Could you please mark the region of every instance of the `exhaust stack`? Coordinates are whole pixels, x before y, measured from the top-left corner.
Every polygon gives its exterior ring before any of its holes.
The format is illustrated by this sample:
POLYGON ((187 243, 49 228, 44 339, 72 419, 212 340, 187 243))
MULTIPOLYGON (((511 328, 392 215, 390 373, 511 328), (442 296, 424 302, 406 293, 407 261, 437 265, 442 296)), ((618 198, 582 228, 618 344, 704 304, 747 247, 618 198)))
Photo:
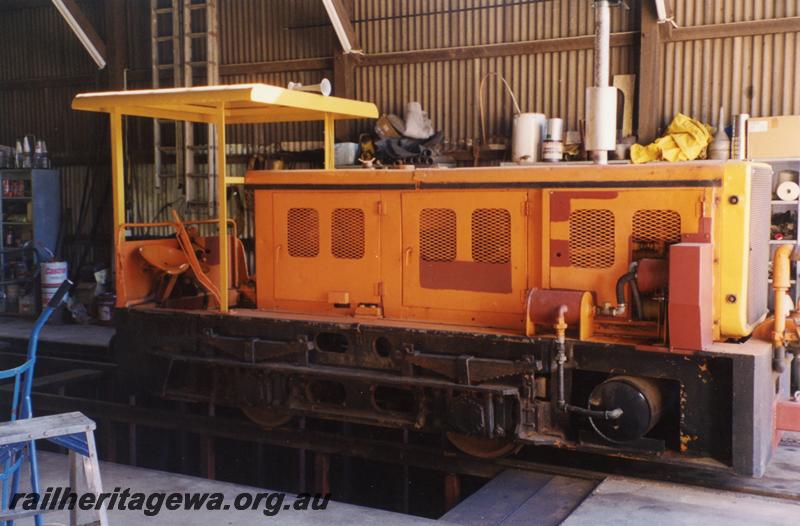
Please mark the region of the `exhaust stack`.
POLYGON ((587 114, 585 143, 587 151, 591 152, 592 161, 598 164, 605 165, 608 161, 608 152, 616 149, 617 89, 609 86, 610 54, 610 10, 612 3, 617 6, 620 0, 594 0, 595 18, 594 75, 594 87, 587 88, 586 101, 586 110, 587 114))

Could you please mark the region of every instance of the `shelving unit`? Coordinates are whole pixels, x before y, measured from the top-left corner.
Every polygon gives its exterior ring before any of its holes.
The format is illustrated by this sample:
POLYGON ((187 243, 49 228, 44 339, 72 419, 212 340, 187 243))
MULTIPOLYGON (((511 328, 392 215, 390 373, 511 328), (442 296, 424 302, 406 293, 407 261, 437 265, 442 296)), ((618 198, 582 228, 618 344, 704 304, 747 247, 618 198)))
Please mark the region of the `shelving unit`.
MULTIPOLYGON (((766 163, 773 167, 773 199, 771 203, 771 219, 773 226, 775 213, 792 212, 794 216, 794 236, 790 239, 773 239, 774 233, 771 233, 770 246, 770 262, 778 246, 788 244, 799 244, 798 239, 800 235, 800 200, 784 201, 777 198, 776 191, 780 182, 787 180, 800 184, 800 157, 796 158, 762 159, 754 159, 754 161, 766 163)), ((800 266, 792 261, 792 286, 789 293, 794 302, 797 303, 800 293, 800 289, 797 285, 800 275, 800 266)), ((774 305, 770 294, 769 299, 770 309, 774 305)))
MULTIPOLYGON (((39 305, 39 283, 33 272, 31 254, 19 250, 28 240, 54 251, 57 242, 61 218, 61 199, 60 182, 57 171, 37 169, 0 169, 0 315, 20 315, 20 299, 27 298, 29 305, 32 294, 33 305, 39 305)), ((35 314, 38 309, 34 308, 31 314, 35 314)))

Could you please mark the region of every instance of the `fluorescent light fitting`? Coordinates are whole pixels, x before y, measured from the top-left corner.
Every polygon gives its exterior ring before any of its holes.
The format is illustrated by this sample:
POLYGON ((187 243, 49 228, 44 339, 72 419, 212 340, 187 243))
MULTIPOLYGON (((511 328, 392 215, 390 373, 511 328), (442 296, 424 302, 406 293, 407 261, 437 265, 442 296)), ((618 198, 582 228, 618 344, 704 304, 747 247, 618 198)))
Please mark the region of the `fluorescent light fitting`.
POLYGON ((52 0, 53 4, 60 13, 98 67, 100 69, 104 69, 107 64, 105 59, 98 49, 97 49, 83 29, 74 17, 72 13, 67 7, 62 0, 52 0))
POLYGON ((333 26, 335 32, 339 40, 345 54, 352 52, 352 45, 348 37, 340 18, 332 0, 322 0, 333 26))

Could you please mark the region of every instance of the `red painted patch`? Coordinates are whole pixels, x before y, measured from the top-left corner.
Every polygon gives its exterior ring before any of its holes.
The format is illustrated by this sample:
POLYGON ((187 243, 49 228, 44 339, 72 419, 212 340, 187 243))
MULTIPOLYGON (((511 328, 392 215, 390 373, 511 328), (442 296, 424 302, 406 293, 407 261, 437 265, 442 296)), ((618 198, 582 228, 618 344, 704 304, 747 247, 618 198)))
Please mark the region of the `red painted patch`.
POLYGON ((511 268, 511 263, 500 264, 494 263, 468 262, 459 261, 447 262, 420 261, 420 286, 429 289, 445 289, 477 292, 512 293, 511 268))
POLYGON ((711 230, 712 220, 708 217, 700 217, 698 228, 698 233, 684 234, 681 237, 681 243, 707 243, 711 241, 711 230))
POLYGON ((559 222, 568 221, 571 213, 571 201, 574 199, 614 199, 618 197, 618 192, 610 191, 560 191, 556 192, 552 192, 550 196, 550 218, 551 222, 559 222))

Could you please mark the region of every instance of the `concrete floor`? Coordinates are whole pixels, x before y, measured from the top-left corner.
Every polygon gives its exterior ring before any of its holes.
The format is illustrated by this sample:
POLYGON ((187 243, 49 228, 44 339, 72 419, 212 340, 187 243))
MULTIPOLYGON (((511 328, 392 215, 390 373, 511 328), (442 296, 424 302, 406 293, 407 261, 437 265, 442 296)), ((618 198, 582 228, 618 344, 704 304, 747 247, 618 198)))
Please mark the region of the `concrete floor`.
MULTIPOLYGON (((73 345, 107 348, 115 331, 113 327, 94 325, 79 325, 70 323, 58 324, 50 322, 44 327, 40 336, 40 341, 73 345)), ((0 339, 19 340, 27 341, 35 320, 30 319, 6 316, 0 316, 0 339)))
POLYGON ((564 522, 564 526, 634 525, 661 526, 691 525, 714 526, 795 526, 800 524, 800 502, 672 484, 617 477, 609 477, 597 487, 594 491, 564 522))

